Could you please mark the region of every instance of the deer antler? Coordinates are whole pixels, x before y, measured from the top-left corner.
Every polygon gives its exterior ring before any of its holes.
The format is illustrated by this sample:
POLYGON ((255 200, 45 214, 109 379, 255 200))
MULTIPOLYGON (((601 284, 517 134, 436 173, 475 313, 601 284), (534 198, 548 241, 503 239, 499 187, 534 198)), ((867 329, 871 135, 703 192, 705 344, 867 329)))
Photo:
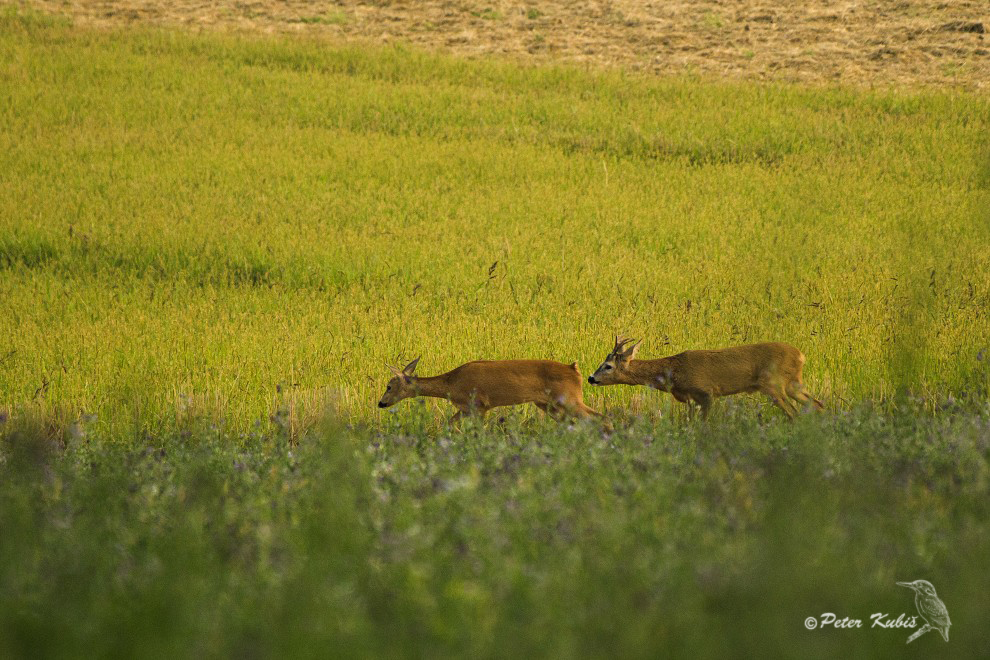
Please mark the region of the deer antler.
POLYGON ((615 344, 613 350, 613 354, 617 354, 621 353, 627 344, 634 340, 628 338, 623 335, 616 335, 615 340, 615 344))

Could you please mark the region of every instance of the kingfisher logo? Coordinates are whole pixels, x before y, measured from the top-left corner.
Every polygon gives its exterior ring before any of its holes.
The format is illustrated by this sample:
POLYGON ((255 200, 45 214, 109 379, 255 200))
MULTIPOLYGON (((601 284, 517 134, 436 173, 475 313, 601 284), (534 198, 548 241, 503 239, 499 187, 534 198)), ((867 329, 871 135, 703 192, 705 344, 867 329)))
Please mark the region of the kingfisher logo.
POLYGON ((932 630, 937 630, 947 643, 949 639, 949 629, 951 622, 945 605, 938 597, 932 584, 924 580, 918 580, 911 582, 899 582, 895 584, 915 590, 915 604, 920 616, 926 623, 908 638, 906 643, 910 643, 920 636, 932 630))
POLYGON ((918 614, 910 615, 903 613, 897 616, 882 612, 873 613, 869 618, 869 624, 865 625, 862 619, 840 615, 830 612, 825 612, 819 617, 812 616, 805 619, 805 627, 809 630, 832 628, 838 629, 877 628, 892 630, 901 628, 915 630, 906 641, 910 643, 926 633, 934 630, 938 631, 946 642, 949 640, 949 629, 951 622, 945 605, 938 597, 932 584, 924 580, 917 580, 912 582, 896 582, 897 585, 912 589, 915 593, 915 604, 918 614), (924 624, 919 626, 919 620, 924 624))

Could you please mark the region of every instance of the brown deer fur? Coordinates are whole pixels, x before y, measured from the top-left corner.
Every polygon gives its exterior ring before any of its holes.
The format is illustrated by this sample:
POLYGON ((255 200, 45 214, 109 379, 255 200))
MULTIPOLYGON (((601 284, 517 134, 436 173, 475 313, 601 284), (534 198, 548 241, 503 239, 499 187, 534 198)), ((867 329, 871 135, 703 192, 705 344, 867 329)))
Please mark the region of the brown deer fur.
POLYGON ((567 414, 582 418, 601 415, 583 403, 582 380, 577 363, 567 364, 546 360, 473 361, 462 365, 444 374, 432 377, 418 377, 414 373, 419 357, 402 370, 389 366, 394 375, 378 404, 379 408, 387 408, 406 398, 417 396, 434 397, 448 399, 458 410, 451 422, 471 414, 483 416, 492 408, 531 403, 558 420, 567 414))
POLYGON ((802 381, 802 371, 806 357, 796 348, 784 343, 760 343, 714 350, 690 350, 668 357, 651 360, 633 360, 640 343, 625 348, 631 340, 616 337, 615 347, 595 373, 589 377, 589 382, 596 385, 643 385, 671 393, 677 401, 689 404, 696 403, 706 417, 714 398, 741 393, 763 392, 792 419, 798 411, 792 400, 804 405, 809 404, 821 410, 824 404, 809 395, 802 381))

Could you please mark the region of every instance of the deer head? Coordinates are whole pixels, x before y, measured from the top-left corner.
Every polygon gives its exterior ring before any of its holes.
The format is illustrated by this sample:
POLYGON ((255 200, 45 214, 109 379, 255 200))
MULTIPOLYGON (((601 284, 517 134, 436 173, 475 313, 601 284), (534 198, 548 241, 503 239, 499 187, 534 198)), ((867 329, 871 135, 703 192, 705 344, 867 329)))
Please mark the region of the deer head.
POLYGON ((387 385, 386 390, 378 404, 378 408, 387 408, 397 403, 402 400, 416 395, 416 377, 414 374, 416 367, 420 358, 418 357, 401 370, 390 365, 386 365, 394 375, 387 385))
POLYGON ((635 355, 642 340, 629 345, 634 340, 616 335, 614 347, 600 366, 588 379, 589 383, 596 385, 608 385, 625 383, 624 373, 635 355))

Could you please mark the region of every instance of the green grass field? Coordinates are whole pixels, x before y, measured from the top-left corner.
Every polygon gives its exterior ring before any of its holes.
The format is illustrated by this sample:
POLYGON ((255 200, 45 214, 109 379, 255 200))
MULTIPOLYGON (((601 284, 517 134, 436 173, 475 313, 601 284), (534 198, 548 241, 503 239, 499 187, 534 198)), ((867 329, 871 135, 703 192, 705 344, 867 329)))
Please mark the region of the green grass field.
POLYGON ((829 611, 867 619, 873 611, 914 614, 911 594, 893 582, 923 578, 934 582, 952 614, 952 655, 985 653, 990 561, 990 322, 990 99, 956 91, 862 90, 678 79, 456 59, 397 48, 343 47, 316 41, 142 30, 96 31, 8 8, 0 12, 0 546, 0 655, 170 656, 448 655, 872 657, 944 648, 936 632, 904 647, 908 631, 805 631, 803 619, 829 611), (598 426, 559 427, 527 409, 505 410, 504 420, 450 430, 446 402, 404 403, 384 414, 374 407, 390 375, 384 365, 423 355, 418 372, 430 376, 472 359, 544 358, 579 362, 586 377, 604 357, 617 331, 645 338, 640 358, 762 340, 787 341, 807 354, 805 381, 830 409, 792 424, 756 397, 718 402, 709 425, 689 425, 667 395, 630 388, 586 389, 586 400, 617 424, 608 437, 598 426))
MULTIPOLYGON (((398 50, 342 50, 307 42, 210 38, 171 33, 97 33, 12 17, 4 18, 0 249, 4 336, 2 402, 11 407, 43 397, 46 404, 98 415, 101 427, 153 431, 171 427, 184 403, 243 427, 283 404, 337 405, 349 419, 374 424, 387 361, 422 354, 421 373, 439 373, 471 359, 524 357, 579 361, 586 374, 605 357, 615 331, 645 337, 643 357, 765 339, 789 341, 808 355, 807 381, 832 404, 889 397, 901 387, 939 396, 971 387, 978 351, 990 345, 990 202, 986 145, 990 116, 987 98, 951 93, 864 92, 676 81, 446 59, 398 50)), ((625 408, 631 392, 611 391, 591 396, 598 406, 625 408)), ((642 408, 665 406, 661 395, 647 395, 642 408)))

